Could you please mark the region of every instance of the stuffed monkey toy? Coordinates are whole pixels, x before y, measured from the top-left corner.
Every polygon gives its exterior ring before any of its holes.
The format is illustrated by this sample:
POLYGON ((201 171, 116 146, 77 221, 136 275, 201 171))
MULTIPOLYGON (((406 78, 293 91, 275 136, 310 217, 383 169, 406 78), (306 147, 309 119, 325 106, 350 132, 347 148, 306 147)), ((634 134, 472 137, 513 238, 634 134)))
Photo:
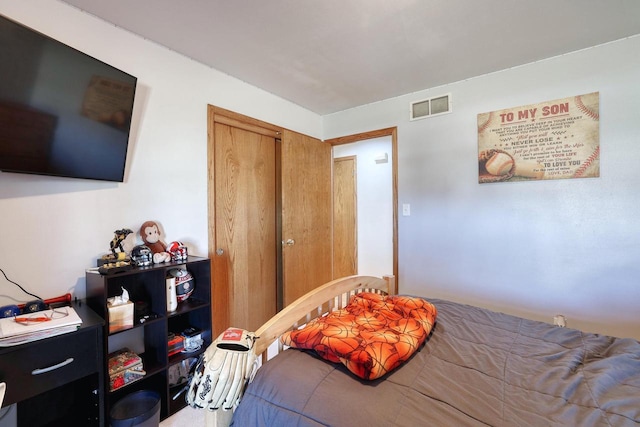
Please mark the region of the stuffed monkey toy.
POLYGON ((145 221, 140 228, 140 235, 146 246, 148 246, 153 254, 153 259, 154 263, 159 263, 171 261, 171 256, 166 250, 166 244, 160 239, 161 232, 157 224, 153 221, 145 221))

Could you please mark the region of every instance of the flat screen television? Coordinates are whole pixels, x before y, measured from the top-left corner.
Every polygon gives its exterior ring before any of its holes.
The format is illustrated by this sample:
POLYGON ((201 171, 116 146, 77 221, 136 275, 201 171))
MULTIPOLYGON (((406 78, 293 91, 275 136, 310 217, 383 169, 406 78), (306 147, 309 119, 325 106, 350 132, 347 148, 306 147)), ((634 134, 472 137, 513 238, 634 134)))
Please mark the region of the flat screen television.
POLYGON ((1 171, 123 182, 137 78, 71 47, 0 15, 0 167, 1 171))

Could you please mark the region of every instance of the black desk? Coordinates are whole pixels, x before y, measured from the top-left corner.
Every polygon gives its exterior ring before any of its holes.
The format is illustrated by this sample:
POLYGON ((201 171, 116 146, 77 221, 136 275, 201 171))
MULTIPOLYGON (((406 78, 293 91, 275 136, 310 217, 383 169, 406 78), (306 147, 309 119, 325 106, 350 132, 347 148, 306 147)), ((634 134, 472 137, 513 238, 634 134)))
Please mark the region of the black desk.
POLYGON ((18 425, 31 427, 73 425, 104 427, 104 397, 99 390, 104 390, 103 359, 104 361, 102 332, 104 321, 84 303, 74 303, 73 307, 82 319, 82 325, 77 331, 11 347, 0 347, 0 381, 7 384, 4 406, 18 402, 18 425))

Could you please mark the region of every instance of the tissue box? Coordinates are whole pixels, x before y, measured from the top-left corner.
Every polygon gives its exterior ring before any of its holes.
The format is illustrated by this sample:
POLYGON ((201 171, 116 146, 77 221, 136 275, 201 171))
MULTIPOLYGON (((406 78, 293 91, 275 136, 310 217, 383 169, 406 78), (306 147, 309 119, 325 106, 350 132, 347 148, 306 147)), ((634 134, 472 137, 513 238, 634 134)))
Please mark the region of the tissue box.
POLYGON ((127 384, 137 380, 143 378, 146 373, 143 368, 142 360, 138 355, 127 348, 122 349, 109 354, 108 361, 108 368, 110 381, 109 383, 111 392, 127 384))
POLYGON ((111 303, 107 302, 109 325, 109 333, 115 332, 133 327, 134 321, 134 304, 130 301, 125 302, 127 303, 116 305, 111 305, 111 303))

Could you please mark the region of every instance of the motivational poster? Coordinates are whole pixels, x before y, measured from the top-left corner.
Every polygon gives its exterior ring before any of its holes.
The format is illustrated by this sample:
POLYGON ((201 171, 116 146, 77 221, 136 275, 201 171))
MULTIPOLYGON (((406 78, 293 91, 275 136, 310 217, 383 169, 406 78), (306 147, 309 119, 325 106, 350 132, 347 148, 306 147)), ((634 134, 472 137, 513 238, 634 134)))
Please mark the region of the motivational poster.
POLYGON ((600 146, 599 141, 599 92, 562 99, 479 114, 477 118, 478 142, 479 183, 599 177, 600 146))

